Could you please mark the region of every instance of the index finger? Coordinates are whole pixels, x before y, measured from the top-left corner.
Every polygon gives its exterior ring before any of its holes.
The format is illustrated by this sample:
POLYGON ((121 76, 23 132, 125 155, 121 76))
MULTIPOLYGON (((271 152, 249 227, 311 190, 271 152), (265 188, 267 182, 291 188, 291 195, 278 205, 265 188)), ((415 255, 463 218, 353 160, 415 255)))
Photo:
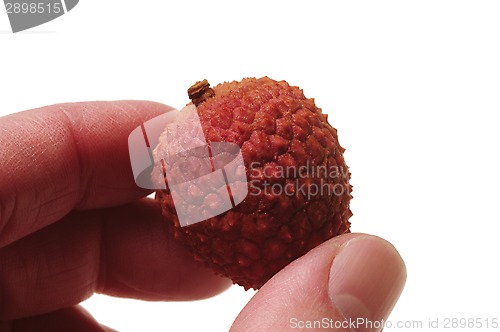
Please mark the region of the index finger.
POLYGON ((0 248, 24 236, 42 228, 60 219, 73 209, 84 209, 106 207, 123 204, 147 195, 148 191, 139 188, 134 182, 128 152, 128 136, 130 132, 145 121, 172 109, 171 107, 158 103, 143 101, 117 101, 113 102, 90 102, 53 105, 10 115, 0 119, 0 211, 0 248))

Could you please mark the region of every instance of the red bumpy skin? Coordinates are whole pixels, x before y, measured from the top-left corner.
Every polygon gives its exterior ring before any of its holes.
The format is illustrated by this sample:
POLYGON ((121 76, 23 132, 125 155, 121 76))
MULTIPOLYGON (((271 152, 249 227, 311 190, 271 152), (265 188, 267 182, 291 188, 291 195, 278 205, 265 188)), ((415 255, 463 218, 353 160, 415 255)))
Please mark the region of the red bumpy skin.
MULTIPOLYGON (((186 227, 180 227, 169 189, 157 191, 157 199, 162 207, 163 215, 175 237, 190 247, 195 258, 203 262, 217 273, 248 289, 258 289, 283 267, 321 243, 337 235, 349 232, 351 212, 349 208, 351 187, 349 183, 350 174, 343 158, 343 149, 338 142, 337 131, 327 121, 327 117, 315 104, 313 99, 307 99, 299 88, 291 86, 285 81, 275 81, 267 77, 257 79, 250 77, 239 82, 224 83, 216 86, 200 100, 191 97, 197 106, 197 110, 207 142, 231 142, 239 145, 244 160, 249 192, 245 200, 232 209, 220 215, 186 227)), ((164 142, 160 141, 158 149, 165 149, 175 142, 164 142)))

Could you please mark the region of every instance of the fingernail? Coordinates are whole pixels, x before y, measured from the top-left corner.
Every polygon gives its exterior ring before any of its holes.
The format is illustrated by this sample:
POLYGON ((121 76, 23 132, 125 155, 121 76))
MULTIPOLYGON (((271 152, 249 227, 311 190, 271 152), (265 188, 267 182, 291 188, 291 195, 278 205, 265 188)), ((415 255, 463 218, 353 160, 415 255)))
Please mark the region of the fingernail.
POLYGON ((376 331, 383 327, 376 328, 382 320, 386 320, 402 292, 406 278, 406 268, 400 255, 391 244, 379 238, 370 236, 361 236, 348 241, 334 259, 330 270, 329 291, 330 298, 334 304, 348 320, 360 322, 356 327, 356 331, 376 331), (367 323, 362 324, 363 320, 367 323))

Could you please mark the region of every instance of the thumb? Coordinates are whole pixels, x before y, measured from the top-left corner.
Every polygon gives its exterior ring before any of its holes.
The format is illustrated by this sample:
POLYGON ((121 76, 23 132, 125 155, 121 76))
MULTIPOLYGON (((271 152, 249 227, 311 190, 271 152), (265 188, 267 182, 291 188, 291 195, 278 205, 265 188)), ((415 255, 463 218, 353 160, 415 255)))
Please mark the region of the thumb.
POLYGON ((358 331, 379 331, 383 327, 380 322, 387 319, 402 291, 406 278, 406 269, 403 261, 396 249, 388 242, 380 238, 364 234, 345 234, 334 238, 322 244, 289 265, 279 272, 262 287, 245 307, 234 322, 231 331, 268 331, 313 330, 358 331))

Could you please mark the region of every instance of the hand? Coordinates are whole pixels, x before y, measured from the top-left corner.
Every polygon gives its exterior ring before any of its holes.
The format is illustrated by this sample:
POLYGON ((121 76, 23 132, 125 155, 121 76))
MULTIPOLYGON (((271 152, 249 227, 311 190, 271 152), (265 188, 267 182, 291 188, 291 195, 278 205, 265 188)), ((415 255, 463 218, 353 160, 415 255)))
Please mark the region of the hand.
MULTIPOLYGON (((0 119, 0 331, 113 331, 94 320, 78 303, 97 292, 116 296, 152 300, 191 300, 209 297, 222 292, 232 284, 229 280, 216 276, 191 258, 189 251, 172 239, 166 231, 160 210, 153 200, 144 197, 150 193, 135 186, 128 155, 127 138, 131 131, 142 123, 171 109, 167 106, 151 102, 122 101, 54 105, 7 116, 0 119)), ((325 318, 337 321, 360 317, 377 320, 387 317, 400 294, 406 277, 404 264, 394 248, 382 239, 362 234, 348 234, 330 240, 289 265, 268 282, 246 306, 233 324, 233 331, 271 331, 288 330, 294 325, 325 318)))

